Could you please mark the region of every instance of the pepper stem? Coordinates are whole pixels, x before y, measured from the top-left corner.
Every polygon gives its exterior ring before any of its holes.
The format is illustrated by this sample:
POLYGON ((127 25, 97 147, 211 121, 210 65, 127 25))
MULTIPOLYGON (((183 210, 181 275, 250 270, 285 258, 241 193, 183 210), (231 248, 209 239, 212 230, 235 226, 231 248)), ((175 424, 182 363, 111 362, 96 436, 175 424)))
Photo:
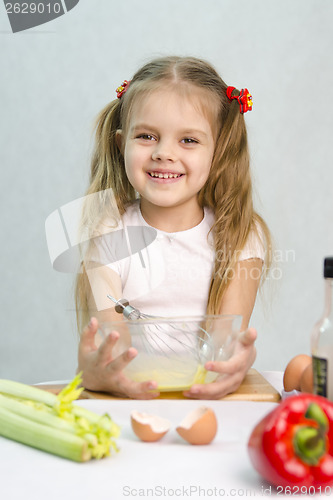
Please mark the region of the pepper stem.
POLYGON ((295 451, 298 456, 306 463, 312 465, 316 465, 321 457, 325 454, 326 450, 326 442, 325 437, 320 430, 313 427, 301 427, 296 433, 294 440, 295 451))
POLYGON ((305 414, 305 417, 316 421, 321 429, 325 432, 327 430, 329 426, 329 422, 327 417, 326 415, 320 406, 316 403, 310 403, 310 404, 305 414))
POLYGON ((299 428, 294 437, 294 446, 296 454, 306 463, 312 465, 316 465, 320 459, 326 452, 326 433, 329 426, 329 422, 327 416, 319 405, 315 403, 311 403, 308 408, 305 417, 315 421, 319 427, 304 426, 299 428))

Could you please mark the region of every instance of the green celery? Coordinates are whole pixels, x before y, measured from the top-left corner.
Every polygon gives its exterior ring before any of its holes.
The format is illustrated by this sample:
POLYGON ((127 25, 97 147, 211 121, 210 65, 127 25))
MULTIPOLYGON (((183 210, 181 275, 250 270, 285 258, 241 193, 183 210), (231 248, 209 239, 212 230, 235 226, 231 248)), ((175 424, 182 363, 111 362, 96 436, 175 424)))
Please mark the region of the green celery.
POLYGON ((5 437, 19 442, 42 450, 51 453, 79 462, 83 462, 89 460, 92 456, 87 443, 84 439, 80 437, 30 420, 14 413, 0 406, 0 434, 5 437))
POLYGON ((7 380, 0 380, 0 409, 2 417, 0 419, 0 435, 77 461, 84 461, 93 458, 101 458, 110 454, 110 447, 118 451, 114 438, 119 437, 119 427, 112 420, 108 413, 102 416, 74 404, 73 403, 79 396, 84 387, 78 387, 82 381, 81 374, 78 374, 57 396, 41 389, 20 383, 7 380), (55 444, 59 432, 59 447, 55 444))
POLYGON ((33 401, 43 403, 49 406, 54 406, 57 402, 57 397, 56 395, 41 389, 27 385, 22 383, 4 379, 0 379, 0 394, 4 395, 33 401))
POLYGON ((76 431, 75 424, 50 413, 36 408, 32 405, 30 405, 10 397, 6 397, 0 394, 0 407, 12 412, 23 417, 39 423, 63 430, 67 432, 75 433, 76 431))

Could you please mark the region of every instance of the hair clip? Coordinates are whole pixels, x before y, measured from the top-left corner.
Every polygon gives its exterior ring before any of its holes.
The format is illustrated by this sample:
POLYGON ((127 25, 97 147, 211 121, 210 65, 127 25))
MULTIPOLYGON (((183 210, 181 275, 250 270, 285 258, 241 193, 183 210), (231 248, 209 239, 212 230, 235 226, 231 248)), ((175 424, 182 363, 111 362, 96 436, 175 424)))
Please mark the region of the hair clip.
POLYGON ((252 110, 253 103, 252 96, 246 88, 245 89, 241 89, 239 96, 233 96, 231 95, 235 87, 229 86, 227 89, 226 94, 230 101, 234 100, 235 99, 239 102, 240 108, 240 113, 242 114, 252 110))
POLYGON ((117 97, 117 98, 121 98, 122 96, 126 91, 130 82, 126 80, 124 80, 124 82, 116 89, 117 97))

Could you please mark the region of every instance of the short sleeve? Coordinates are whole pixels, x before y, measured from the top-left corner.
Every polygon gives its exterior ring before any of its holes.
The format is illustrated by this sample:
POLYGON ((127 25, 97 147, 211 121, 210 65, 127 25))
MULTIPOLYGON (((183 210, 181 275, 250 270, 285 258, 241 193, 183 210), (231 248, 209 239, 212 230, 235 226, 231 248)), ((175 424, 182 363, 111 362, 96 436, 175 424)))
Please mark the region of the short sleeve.
POLYGON ((264 261, 265 259, 265 248, 263 234, 261 228, 257 225, 255 230, 251 230, 245 245, 243 249, 240 251, 238 261, 241 261, 254 258, 258 258, 264 261))
POLYGON ((89 240, 86 245, 86 249, 84 253, 84 259, 86 266, 92 268, 96 267, 107 266, 111 268, 115 268, 118 261, 126 257, 129 253, 128 244, 125 232, 120 224, 116 227, 108 226, 104 224, 103 229, 103 233, 89 240))

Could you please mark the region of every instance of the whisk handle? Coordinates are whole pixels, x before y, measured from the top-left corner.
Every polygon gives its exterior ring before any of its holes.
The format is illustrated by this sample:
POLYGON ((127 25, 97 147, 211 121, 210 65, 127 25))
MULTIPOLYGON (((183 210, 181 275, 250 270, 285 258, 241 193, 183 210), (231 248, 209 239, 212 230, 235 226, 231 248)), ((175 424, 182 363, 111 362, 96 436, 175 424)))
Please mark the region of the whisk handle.
POLYGON ((107 297, 111 300, 116 304, 115 309, 116 313, 121 313, 128 319, 133 320, 138 319, 142 316, 139 310, 131 306, 130 305, 127 299, 120 299, 118 300, 108 294, 107 297))
POLYGON ((118 313, 123 313, 124 309, 128 306, 129 306, 129 302, 125 299, 120 299, 117 303, 115 307, 115 311, 118 313))
POLYGON ((129 305, 122 310, 123 315, 128 319, 131 320, 139 319, 140 317, 140 311, 137 309, 129 305))

